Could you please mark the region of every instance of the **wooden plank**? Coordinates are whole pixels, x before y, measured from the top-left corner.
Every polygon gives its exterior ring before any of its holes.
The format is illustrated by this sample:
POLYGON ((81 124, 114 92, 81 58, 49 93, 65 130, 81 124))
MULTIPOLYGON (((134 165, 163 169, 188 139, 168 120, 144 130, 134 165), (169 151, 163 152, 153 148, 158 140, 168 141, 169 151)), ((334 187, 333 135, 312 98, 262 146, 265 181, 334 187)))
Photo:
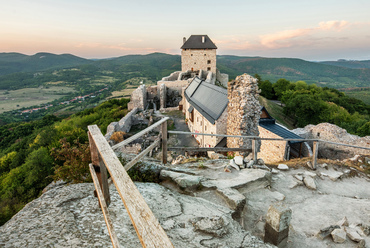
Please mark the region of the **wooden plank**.
POLYGON ((330 141, 320 140, 318 141, 323 142, 331 144, 344 146, 356 148, 368 150, 370 150, 370 147, 363 147, 352 145, 341 143, 332 142, 330 141))
POLYGON ((114 248, 119 248, 120 246, 117 236, 114 230, 112 221, 109 214, 107 205, 101 189, 100 187, 100 183, 97 176, 93 165, 89 164, 90 171, 95 187, 99 201, 103 214, 107 227, 111 240, 112 244, 114 248))
POLYGON ((132 167, 142 158, 146 155, 158 145, 160 141, 160 139, 156 139, 152 144, 139 154, 132 160, 124 166, 125 170, 127 171, 132 167))
POLYGON ((163 122, 165 123, 162 123, 162 163, 165 164, 167 163, 167 122, 163 122))
POLYGON ((313 169, 316 169, 317 168, 317 164, 318 148, 318 142, 314 141, 316 142, 313 142, 313 154, 312 163, 313 169))
POLYGON ((209 151, 222 152, 235 151, 252 152, 252 149, 239 148, 235 148, 217 147, 168 147, 167 150, 170 151, 187 151, 202 152, 209 151))
POLYGON ((94 140, 102 159, 103 160, 119 193, 138 236, 139 239, 143 247, 148 248, 155 247, 162 248, 173 247, 173 245, 156 218, 148 206, 140 193, 113 151, 104 137, 101 133, 99 128, 95 125, 87 126, 94 140))
POLYGON ((96 145, 94 141, 91 136, 90 132, 88 132, 89 143, 91 155, 92 163, 94 166, 99 167, 99 171, 96 172, 98 180, 104 196, 104 198, 108 206, 109 206, 110 202, 111 202, 110 197, 108 181, 106 168, 104 164, 100 158, 96 145))
POLYGON ((169 118, 170 117, 165 117, 159 121, 155 123, 149 127, 130 137, 123 141, 113 146, 112 147, 113 150, 115 150, 121 147, 126 145, 142 136, 143 135, 147 133, 160 125, 164 122, 166 122, 169 118))
POLYGON ((215 136, 216 137, 227 137, 244 138, 248 139, 267 140, 286 141, 299 141, 303 142, 310 141, 320 141, 317 139, 292 139, 274 138, 264 138, 257 136, 247 136, 233 135, 217 134, 213 134, 197 133, 193 132, 175 131, 168 131, 169 134, 175 134, 194 135, 215 136))
POLYGON ((253 139, 252 142, 252 154, 254 163, 257 164, 257 151, 258 153, 257 149, 256 144, 256 139, 253 139))

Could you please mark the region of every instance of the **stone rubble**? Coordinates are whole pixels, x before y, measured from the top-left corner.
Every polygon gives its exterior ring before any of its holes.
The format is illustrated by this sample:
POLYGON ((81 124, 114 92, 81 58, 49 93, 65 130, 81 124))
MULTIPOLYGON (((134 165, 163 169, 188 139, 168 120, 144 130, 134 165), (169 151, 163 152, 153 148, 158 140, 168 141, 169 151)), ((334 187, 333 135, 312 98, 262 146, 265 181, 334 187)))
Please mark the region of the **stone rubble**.
POLYGON ((277 168, 280 170, 289 170, 289 167, 285 164, 279 164, 277 168))
POLYGON ((317 188, 315 181, 311 176, 305 176, 303 180, 304 183, 307 188, 314 190, 318 189, 317 188))
POLYGON ((346 233, 344 229, 342 228, 338 229, 334 229, 331 233, 331 237, 332 236, 334 242, 337 243, 344 243, 346 240, 346 233))

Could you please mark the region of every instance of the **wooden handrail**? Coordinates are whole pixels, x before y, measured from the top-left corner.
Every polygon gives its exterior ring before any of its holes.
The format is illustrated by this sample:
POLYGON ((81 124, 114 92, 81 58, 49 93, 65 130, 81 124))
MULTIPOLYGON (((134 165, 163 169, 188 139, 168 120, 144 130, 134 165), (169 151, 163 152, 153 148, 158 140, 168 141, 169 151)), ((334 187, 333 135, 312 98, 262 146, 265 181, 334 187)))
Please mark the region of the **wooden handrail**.
MULTIPOLYGON (((146 203, 144 199, 129 176, 103 135, 97 125, 88 126, 91 139, 94 141, 99 157, 106 167, 110 174, 113 182, 116 187, 138 236, 139 239, 143 247, 153 247, 162 248, 173 247, 172 243, 154 215, 146 203)), ((169 118, 163 118, 166 120, 161 120, 160 124, 156 123, 157 126, 166 121, 169 118)), ((139 132, 141 133, 145 133, 149 131, 147 129, 146 132, 139 132)), ((151 125, 150 130, 154 127, 151 125)))
POLYGON ((121 147, 126 145, 142 136, 143 135, 147 133, 157 127, 163 123, 165 123, 169 118, 170 117, 166 117, 164 118, 163 118, 159 121, 155 123, 149 127, 132 136, 117 144, 113 146, 112 147, 113 150, 115 150, 121 147))

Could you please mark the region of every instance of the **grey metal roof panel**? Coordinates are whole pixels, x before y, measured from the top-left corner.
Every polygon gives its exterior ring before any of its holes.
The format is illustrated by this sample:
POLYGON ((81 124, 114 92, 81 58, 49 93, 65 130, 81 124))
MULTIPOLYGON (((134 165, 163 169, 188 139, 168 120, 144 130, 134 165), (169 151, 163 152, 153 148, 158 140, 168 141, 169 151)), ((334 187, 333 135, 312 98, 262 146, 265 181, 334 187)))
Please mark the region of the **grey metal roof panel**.
POLYGON ((185 92, 189 97, 193 95, 193 94, 200 84, 202 80, 197 77, 195 77, 185 90, 185 92))
POLYGON ((217 49, 217 47, 207 35, 191 35, 186 41, 181 48, 182 49, 217 49), (202 37, 204 37, 205 41, 206 42, 202 43, 202 37))
POLYGON ((188 102, 209 121, 213 124, 219 118, 226 108, 228 104, 227 90, 217 86, 202 81, 201 80, 199 84, 199 79, 194 79, 185 91, 185 96, 188 102))
MULTIPOLYGON (((285 128, 279 125, 274 123, 275 122, 260 121, 259 124, 260 126, 273 133, 283 138, 288 139, 301 139, 303 138, 285 128)), ((300 143, 300 141, 290 141, 290 143, 300 143)))
POLYGON ((188 110, 189 113, 191 113, 194 109, 193 105, 192 107, 191 105, 188 110))

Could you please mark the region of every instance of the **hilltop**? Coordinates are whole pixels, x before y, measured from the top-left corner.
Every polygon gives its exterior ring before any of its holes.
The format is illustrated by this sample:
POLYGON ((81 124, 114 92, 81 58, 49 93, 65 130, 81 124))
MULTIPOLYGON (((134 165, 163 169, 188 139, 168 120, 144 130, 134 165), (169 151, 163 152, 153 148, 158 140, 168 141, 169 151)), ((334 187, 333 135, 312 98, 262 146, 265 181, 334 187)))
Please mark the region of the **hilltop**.
POLYGON ((43 71, 48 69, 65 68, 86 64, 92 62, 90 60, 79 57, 69 54, 64 54, 58 55, 50 53, 38 53, 34 55, 26 55, 19 53, 0 53, 0 75, 5 75, 13 73, 22 72, 30 72, 43 71))

